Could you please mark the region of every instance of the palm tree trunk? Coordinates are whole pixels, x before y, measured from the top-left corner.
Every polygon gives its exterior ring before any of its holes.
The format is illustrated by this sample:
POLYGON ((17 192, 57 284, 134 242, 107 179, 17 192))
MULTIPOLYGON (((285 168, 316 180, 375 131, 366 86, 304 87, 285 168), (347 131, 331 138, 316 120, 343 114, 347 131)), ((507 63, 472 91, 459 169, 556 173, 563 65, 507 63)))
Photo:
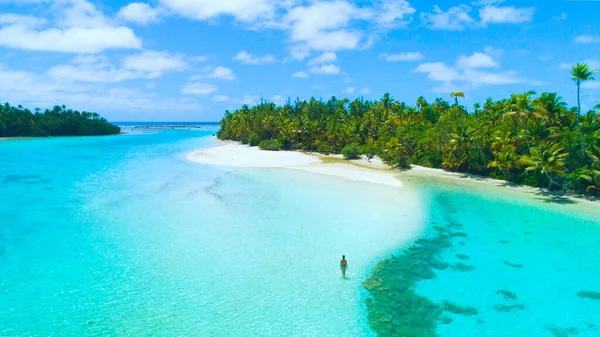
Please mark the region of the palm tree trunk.
POLYGON ((528 148, 529 153, 531 150, 531 144, 527 134, 527 121, 526 117, 523 117, 522 120, 522 122, 525 140, 528 148))
POLYGON ((581 116, 580 93, 580 81, 577 81, 577 90, 578 110, 578 124, 581 147, 582 155, 581 153, 582 163, 585 161, 586 157, 585 147, 583 134, 581 122, 581 116))
POLYGON ((553 181, 553 180, 547 171, 544 168, 544 172, 548 178, 550 182, 548 187, 549 191, 553 183, 554 184, 559 185, 559 184, 553 181))
POLYGON ((455 102, 458 107, 458 97, 455 97, 455 102))

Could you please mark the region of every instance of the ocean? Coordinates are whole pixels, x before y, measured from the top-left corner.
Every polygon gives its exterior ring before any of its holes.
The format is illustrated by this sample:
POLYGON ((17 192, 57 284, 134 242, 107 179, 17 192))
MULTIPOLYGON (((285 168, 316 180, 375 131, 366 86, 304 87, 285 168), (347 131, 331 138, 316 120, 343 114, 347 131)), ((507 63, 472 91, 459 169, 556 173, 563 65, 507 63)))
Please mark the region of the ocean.
POLYGON ((216 124, 194 124, 203 128, 170 130, 140 129, 118 136, 30 139, 0 142, 0 335, 14 336, 117 335, 253 336, 376 336, 369 322, 366 301, 370 296, 363 285, 379 262, 403 252, 421 238, 434 236, 446 226, 460 224, 461 232, 437 257, 452 267, 436 270, 436 277, 418 281, 413 291, 438 303, 446 301, 478 309, 476 314, 443 313, 451 319, 437 325, 435 333, 441 336, 548 336, 578 332, 580 336, 595 336, 600 302, 589 295, 600 291, 597 280, 599 266, 600 218, 575 207, 450 183, 414 178, 400 189, 287 170, 212 167, 189 162, 185 156, 193 150, 215 145, 216 124), (349 261, 348 278, 341 278, 338 265, 342 253, 349 261))

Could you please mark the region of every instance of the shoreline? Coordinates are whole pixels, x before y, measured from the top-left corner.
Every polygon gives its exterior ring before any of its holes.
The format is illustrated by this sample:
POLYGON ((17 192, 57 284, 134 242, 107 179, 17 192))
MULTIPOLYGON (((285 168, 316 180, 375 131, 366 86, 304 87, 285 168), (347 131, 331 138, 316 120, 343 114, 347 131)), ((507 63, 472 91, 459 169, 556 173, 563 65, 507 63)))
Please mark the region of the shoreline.
POLYGON ((19 137, 0 137, 0 141, 4 141, 21 140, 35 138, 33 137, 17 136, 19 137))
POLYGON ((398 178, 401 173, 387 167, 379 161, 373 160, 369 164, 365 159, 363 165, 351 165, 344 159, 331 156, 327 157, 318 154, 293 151, 265 151, 235 142, 225 142, 217 139, 217 146, 193 151, 187 155, 187 159, 196 163, 218 166, 248 168, 277 168, 297 170, 318 174, 337 177, 350 180, 365 182, 395 187, 403 187, 402 181, 398 178))
POLYGON ((219 166, 230 167, 261 168, 278 168, 291 169, 343 178, 351 180, 386 185, 394 187, 407 187, 402 181, 410 181, 411 178, 436 179, 479 187, 485 186, 494 188, 498 191, 508 191, 534 198, 544 197, 546 202, 561 204, 584 204, 598 206, 600 202, 598 198, 590 198, 580 195, 564 194, 550 191, 544 188, 513 184, 507 181, 469 174, 446 171, 442 169, 412 165, 410 170, 400 170, 391 168, 377 157, 368 161, 364 158, 356 160, 345 160, 342 155, 325 155, 311 152, 289 151, 266 151, 233 141, 224 141, 215 137, 217 145, 213 147, 196 150, 187 155, 187 159, 196 163, 219 166))

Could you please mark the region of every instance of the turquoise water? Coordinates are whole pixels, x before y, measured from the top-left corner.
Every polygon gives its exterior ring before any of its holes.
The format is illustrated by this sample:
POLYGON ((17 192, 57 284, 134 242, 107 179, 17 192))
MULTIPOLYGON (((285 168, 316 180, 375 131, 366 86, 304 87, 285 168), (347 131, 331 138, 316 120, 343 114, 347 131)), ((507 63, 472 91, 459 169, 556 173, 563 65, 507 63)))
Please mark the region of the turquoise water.
POLYGON ((158 132, 94 138, 60 138, 0 142, 1 219, 0 236, 0 335, 150 335, 254 336, 259 335, 300 336, 372 336, 366 317, 361 283, 377 260, 403 244, 406 231, 417 233, 420 221, 418 198, 406 200, 404 208, 390 201, 404 200, 408 191, 357 183, 299 172, 272 170, 237 170, 199 165, 187 161, 184 156, 191 150, 215 144, 210 131, 166 130, 158 132), (348 279, 341 279, 337 264, 343 253, 350 259, 348 279))
POLYGON ((437 278, 421 281, 417 286, 417 292, 437 303, 448 301, 463 306, 477 309, 477 315, 445 314, 453 320, 450 324, 439 324, 437 330, 440 336, 567 336, 574 333, 580 336, 600 336, 600 299, 580 298, 579 291, 593 291, 600 294, 599 272, 600 266, 600 210, 597 204, 585 204, 554 203, 542 196, 529 196, 518 193, 505 193, 497 188, 466 185, 435 181, 424 181, 417 178, 415 182, 421 185, 428 200, 429 210, 427 215, 428 231, 434 234, 434 226, 459 226, 465 235, 452 238, 452 247, 444 251, 440 258, 451 266, 443 270, 436 270, 437 278))
POLYGON ((441 336, 554 336, 550 330, 576 328, 580 336, 598 335, 590 324, 599 325, 600 301, 577 297, 579 290, 598 291, 600 228, 595 212, 583 213, 574 205, 560 205, 456 185, 411 179, 406 188, 396 189, 294 171, 237 169, 204 166, 188 162, 185 157, 191 150, 214 145, 213 131, 167 130, 105 137, 38 139, 0 142, 0 335, 18 336, 107 335, 292 336, 374 336, 368 324, 364 302, 368 296, 361 285, 379 260, 407 245, 406 233, 416 238, 425 224, 425 236, 436 226, 460 222, 467 237, 454 238, 453 247, 443 252, 446 262, 473 266, 466 272, 450 268, 436 272, 437 278, 419 282, 417 291, 437 302, 446 300, 479 309, 475 316, 452 315, 453 322, 437 326, 441 336), (337 260, 345 253, 349 261, 349 278, 340 278, 337 260), (512 312, 498 311, 495 305, 523 305, 512 312), (497 290, 514 291, 516 300, 505 300, 497 290), (465 260, 456 259, 456 254, 469 257, 465 260))

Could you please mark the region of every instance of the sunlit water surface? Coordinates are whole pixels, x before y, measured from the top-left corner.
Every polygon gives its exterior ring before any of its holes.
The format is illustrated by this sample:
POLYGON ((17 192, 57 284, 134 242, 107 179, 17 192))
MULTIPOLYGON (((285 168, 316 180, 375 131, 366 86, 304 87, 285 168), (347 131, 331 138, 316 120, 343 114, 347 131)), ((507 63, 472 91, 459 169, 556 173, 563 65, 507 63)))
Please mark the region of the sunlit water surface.
POLYGON ((213 131, 166 130, 107 137, 39 139, 0 142, 0 220, 0 335, 90 335, 315 336, 364 336, 373 334, 366 319, 362 283, 374 264, 386 254, 402 246, 407 238, 418 234, 421 222, 420 200, 407 190, 376 186, 294 171, 231 169, 199 165, 187 161, 185 157, 191 150, 214 145, 213 131), (341 254, 346 254, 350 266, 347 280, 341 277, 338 266, 341 254))
POLYGON ((367 295, 361 285, 378 261, 408 244, 407 238, 432 233, 434 226, 460 223, 466 236, 453 239, 453 247, 444 251, 443 259, 450 264, 461 263, 467 268, 450 268, 436 272, 437 278, 418 282, 417 292, 437 302, 448 301, 478 309, 477 315, 451 315, 452 323, 439 325, 437 331, 441 336, 547 336, 576 331, 582 336, 595 336, 600 325, 600 301, 576 296, 580 290, 599 291, 600 249, 600 222, 593 212, 578 212, 574 206, 549 204, 529 197, 495 194, 461 185, 412 179, 405 188, 397 189, 293 171, 238 169, 204 166, 188 162, 185 157, 191 150, 214 145, 213 131, 167 130, 106 137, 38 139, 0 142, 0 335, 99 335, 304 336, 372 336, 364 303, 367 295), (350 266, 347 280, 339 276, 338 259, 346 253, 350 266), (508 300, 497 291, 511 291, 517 298, 508 300))

